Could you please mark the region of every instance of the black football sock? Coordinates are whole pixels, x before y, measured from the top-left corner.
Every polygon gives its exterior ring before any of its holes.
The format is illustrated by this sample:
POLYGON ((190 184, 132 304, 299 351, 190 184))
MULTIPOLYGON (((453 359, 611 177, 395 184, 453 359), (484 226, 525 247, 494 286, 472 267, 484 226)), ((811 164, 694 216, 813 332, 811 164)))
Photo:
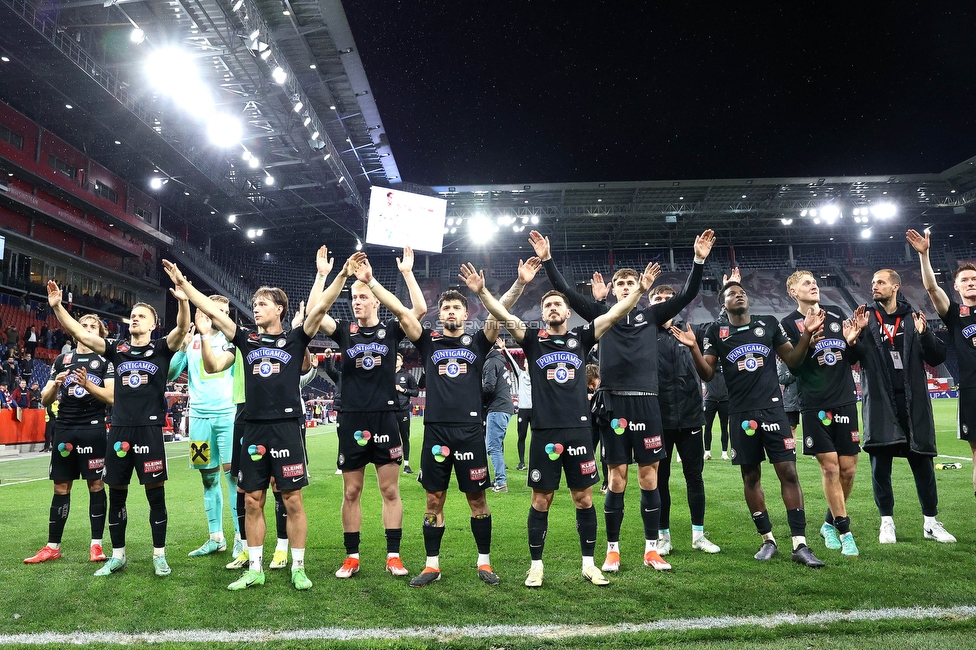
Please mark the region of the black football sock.
POLYGON ((92 539, 97 540, 102 539, 106 521, 107 498, 104 489, 96 492, 89 492, 90 500, 89 514, 91 527, 91 535, 92 539))
POLYGON ((344 544, 347 555, 358 554, 359 552, 360 538, 360 534, 359 530, 354 532, 344 532, 343 534, 344 544))
POLYGON ((581 547, 581 553, 583 557, 590 557, 594 556, 597 533, 597 517, 595 509, 592 505, 590 508, 576 510, 576 521, 581 547))
POLYGON ((277 539, 287 539, 287 512, 283 502, 283 497, 281 491, 277 492, 273 492, 275 503, 275 514, 277 535, 277 539))
POLYGON ((531 559, 541 561, 543 556, 544 546, 548 528, 548 511, 542 512, 530 506, 527 523, 528 529, 528 540, 531 559))
POLYGON ((161 548, 165 547, 168 517, 165 501, 165 488, 161 486, 146 490, 147 499, 149 503, 149 515, 152 538, 154 548, 161 548))
POLYGON ((385 529, 385 533, 387 544, 387 553, 395 553, 399 555, 402 537, 402 528, 396 528, 394 529, 385 529))
POLYGON ((641 489, 641 512, 644 528, 645 540, 657 540, 660 528, 661 498, 658 489, 650 490, 641 489))
POLYGON ((492 521, 490 513, 485 515, 477 515, 471 517, 471 529, 474 536, 479 555, 480 554, 488 555, 490 552, 492 533, 492 521))
POLYGON ((49 533, 48 544, 60 544, 70 508, 70 493, 65 495, 54 494, 51 503, 49 525, 49 533))
POLYGON ((127 519, 126 501, 128 493, 128 490, 109 488, 109 497, 108 523, 110 536, 113 548, 116 549, 125 547, 127 519))
POLYGON ((607 541, 611 543, 619 542, 620 530, 624 514, 624 493, 619 493, 607 490, 604 509, 607 534, 607 541))

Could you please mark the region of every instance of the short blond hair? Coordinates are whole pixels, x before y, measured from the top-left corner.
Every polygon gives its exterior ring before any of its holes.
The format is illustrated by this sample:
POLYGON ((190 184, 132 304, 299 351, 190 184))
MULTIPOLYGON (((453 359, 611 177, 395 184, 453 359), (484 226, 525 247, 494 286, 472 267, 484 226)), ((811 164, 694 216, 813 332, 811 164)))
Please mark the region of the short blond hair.
POLYGON ((786 286, 788 294, 793 287, 799 283, 804 276, 809 276, 815 279, 817 278, 810 270, 797 270, 788 277, 786 281, 786 286))

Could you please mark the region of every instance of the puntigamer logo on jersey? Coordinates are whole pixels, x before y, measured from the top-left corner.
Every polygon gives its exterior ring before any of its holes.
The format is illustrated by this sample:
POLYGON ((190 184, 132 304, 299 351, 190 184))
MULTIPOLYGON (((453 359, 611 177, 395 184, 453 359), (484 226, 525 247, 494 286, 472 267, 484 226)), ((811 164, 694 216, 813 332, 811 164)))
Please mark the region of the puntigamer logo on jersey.
POLYGON ((388 353, 389 347, 385 345, 377 343, 371 343, 367 344, 358 344, 345 351, 349 358, 355 359, 356 367, 366 370, 370 370, 382 364, 382 357, 388 353))
MULTIPOLYGON (((69 374, 65 379, 63 385, 66 387, 72 387, 68 391, 70 395, 76 398, 82 398, 88 395, 88 391, 78 384, 74 376, 69 374)), ((102 386, 102 382, 101 378, 94 375, 88 374, 87 377, 87 381, 97 386, 102 386)))
POLYGON ((153 363, 145 361, 127 361, 120 364, 117 368, 117 372, 122 378, 123 383, 131 388, 136 388, 147 383, 148 377, 145 373, 151 375, 155 375, 159 368, 153 363))
POLYGON ((438 375, 446 375, 451 378, 456 377, 467 372, 467 364, 474 364, 477 360, 477 354, 469 349, 456 349, 440 350, 434 353, 431 357, 432 362, 438 365, 438 375), (441 365, 441 361, 447 361, 447 363, 441 365))
POLYGON ((579 369, 582 364, 582 359, 576 355, 569 352, 557 351, 541 356, 536 362, 540 369, 546 369, 547 379, 562 384, 575 378, 575 369, 579 369), (546 366, 555 364, 555 368, 546 368, 546 366))
POLYGON ((770 351, 770 347, 760 344, 749 344, 735 347, 726 358, 731 363, 736 363, 739 369, 750 372, 754 372, 763 365, 763 358, 769 355, 770 351))
POLYGON ((253 366, 252 370, 252 374, 256 374, 264 378, 269 377, 280 372, 280 362, 286 364, 290 361, 292 355, 282 350, 271 348, 259 348, 247 354, 246 361, 248 364, 253 366))

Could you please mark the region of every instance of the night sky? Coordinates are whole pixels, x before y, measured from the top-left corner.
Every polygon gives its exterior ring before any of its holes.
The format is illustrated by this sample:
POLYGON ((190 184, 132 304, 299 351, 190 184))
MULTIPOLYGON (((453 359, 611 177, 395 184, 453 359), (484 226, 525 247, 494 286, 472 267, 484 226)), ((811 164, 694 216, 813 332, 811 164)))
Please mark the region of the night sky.
POLYGON ((498 0, 476 2, 345 0, 344 6, 403 180, 425 185, 886 174, 939 172, 976 154, 976 53, 973 48, 976 2, 813 3, 730 2, 720 11, 705 9, 718 4, 653 2, 498 0))

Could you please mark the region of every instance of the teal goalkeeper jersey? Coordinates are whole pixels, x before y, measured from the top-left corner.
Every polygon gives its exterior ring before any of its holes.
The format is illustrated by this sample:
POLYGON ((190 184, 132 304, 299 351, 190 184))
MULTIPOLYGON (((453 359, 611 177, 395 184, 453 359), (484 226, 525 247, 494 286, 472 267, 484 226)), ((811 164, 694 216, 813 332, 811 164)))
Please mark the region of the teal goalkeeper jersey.
POLYGON ((186 352, 177 352, 171 362, 171 377, 178 376, 185 366, 187 370, 189 385, 189 404, 191 417, 205 418, 234 416, 236 409, 234 398, 234 383, 236 364, 219 373, 211 374, 204 371, 201 349, 202 344, 209 343, 216 354, 227 351, 235 354, 236 348, 219 332, 215 332, 209 342, 203 342, 198 334, 194 336, 186 352))

